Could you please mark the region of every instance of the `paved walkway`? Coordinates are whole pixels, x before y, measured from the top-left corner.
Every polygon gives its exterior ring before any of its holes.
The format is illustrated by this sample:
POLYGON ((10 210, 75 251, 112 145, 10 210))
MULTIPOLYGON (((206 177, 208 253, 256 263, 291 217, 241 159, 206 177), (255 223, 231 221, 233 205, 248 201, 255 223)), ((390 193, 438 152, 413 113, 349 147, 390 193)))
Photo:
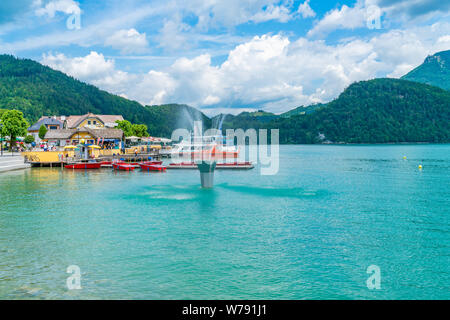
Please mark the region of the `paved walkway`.
POLYGON ((14 170, 24 169, 30 167, 30 164, 24 163, 24 161, 23 157, 15 153, 12 157, 11 153, 8 153, 4 152, 3 156, 0 156, 0 172, 4 172, 14 170))

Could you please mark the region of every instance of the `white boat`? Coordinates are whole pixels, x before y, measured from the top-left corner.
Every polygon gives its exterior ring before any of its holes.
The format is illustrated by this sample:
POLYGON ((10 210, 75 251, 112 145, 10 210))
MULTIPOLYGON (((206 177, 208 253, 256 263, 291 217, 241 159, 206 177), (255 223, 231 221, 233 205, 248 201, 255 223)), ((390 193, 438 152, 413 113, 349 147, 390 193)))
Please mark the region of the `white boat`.
POLYGON ((216 157, 220 159, 234 159, 238 158, 239 152, 238 148, 233 145, 227 145, 223 144, 223 136, 204 136, 197 139, 191 139, 191 141, 182 141, 179 143, 174 145, 170 152, 171 157, 177 157, 186 159, 189 158, 202 158, 206 156, 211 156, 216 157))

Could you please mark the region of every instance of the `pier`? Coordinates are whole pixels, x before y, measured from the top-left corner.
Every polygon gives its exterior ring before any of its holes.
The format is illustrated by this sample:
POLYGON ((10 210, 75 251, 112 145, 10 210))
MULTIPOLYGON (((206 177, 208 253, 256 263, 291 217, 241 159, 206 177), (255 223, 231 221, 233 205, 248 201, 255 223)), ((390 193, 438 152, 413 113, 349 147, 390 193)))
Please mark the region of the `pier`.
POLYGON ((13 155, 10 153, 4 153, 4 155, 0 157, 0 172, 4 172, 16 170, 25 169, 31 167, 31 165, 27 163, 24 162, 24 158, 20 155, 13 155))
MULTIPOLYGON (((65 164, 75 162, 80 160, 80 158, 76 158, 73 151, 39 151, 35 152, 26 152, 22 153, 23 156, 22 161, 27 165, 33 167, 63 167, 65 164)), ((119 153, 115 154, 100 154, 94 158, 88 160, 105 161, 109 161, 122 159, 126 162, 136 162, 147 161, 149 157, 155 160, 159 160, 161 156, 158 151, 153 151, 155 152, 132 154, 128 153, 124 154, 119 153)), ((105 151, 111 151, 110 149, 105 151)))

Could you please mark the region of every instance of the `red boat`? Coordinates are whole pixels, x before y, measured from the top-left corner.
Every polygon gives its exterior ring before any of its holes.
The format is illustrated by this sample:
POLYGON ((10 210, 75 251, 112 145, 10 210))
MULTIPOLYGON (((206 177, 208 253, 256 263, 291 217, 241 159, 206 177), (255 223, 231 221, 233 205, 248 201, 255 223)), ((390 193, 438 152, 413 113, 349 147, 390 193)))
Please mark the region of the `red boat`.
POLYGON ((144 161, 139 163, 135 162, 124 162, 124 163, 132 165, 136 167, 140 166, 142 164, 149 164, 162 165, 162 161, 144 161))
POLYGON ((163 161, 146 161, 148 162, 143 162, 140 164, 151 164, 158 165, 162 165, 163 161))
POLYGON ((162 163, 162 161, 157 161, 153 162, 148 162, 140 163, 141 170, 150 171, 155 171, 164 172, 166 171, 166 167, 161 165, 162 163))
POLYGON ((100 164, 101 164, 101 168, 111 168, 112 166, 112 162, 110 161, 101 161, 100 164))
POLYGON ((132 171, 136 168, 134 167, 136 166, 128 164, 121 162, 115 162, 117 163, 113 163, 112 165, 115 170, 132 171))
POLYGON ((68 164, 63 167, 65 168, 68 169, 98 169, 101 167, 101 163, 99 162, 81 162, 79 163, 68 164))

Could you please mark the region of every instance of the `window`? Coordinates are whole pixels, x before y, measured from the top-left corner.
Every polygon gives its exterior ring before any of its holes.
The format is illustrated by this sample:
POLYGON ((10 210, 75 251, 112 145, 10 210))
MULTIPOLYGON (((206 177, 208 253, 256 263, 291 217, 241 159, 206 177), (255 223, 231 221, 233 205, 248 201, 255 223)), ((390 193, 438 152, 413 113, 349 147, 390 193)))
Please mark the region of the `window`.
POLYGON ((91 125, 91 121, 89 119, 88 121, 88 125, 91 125))
POLYGON ((98 123, 95 121, 93 121, 93 124, 96 125, 98 123))

